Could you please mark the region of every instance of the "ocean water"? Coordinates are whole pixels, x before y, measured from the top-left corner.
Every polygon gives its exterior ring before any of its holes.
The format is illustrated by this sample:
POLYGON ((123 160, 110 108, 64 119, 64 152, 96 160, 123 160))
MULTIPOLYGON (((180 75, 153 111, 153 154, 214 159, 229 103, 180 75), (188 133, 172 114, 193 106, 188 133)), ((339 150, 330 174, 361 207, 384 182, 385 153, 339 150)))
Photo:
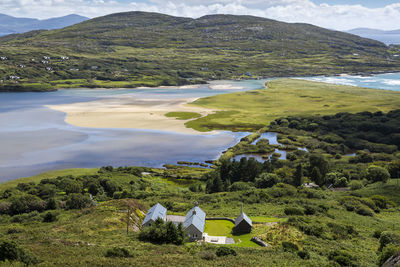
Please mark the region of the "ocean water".
POLYGON ((400 73, 391 73, 387 74, 383 74, 370 76, 344 76, 326 77, 322 76, 318 77, 305 77, 305 79, 316 81, 323 82, 346 85, 364 87, 369 88, 391 90, 396 91, 400 91, 400 73))
MULTIPOLYGON (((213 134, 188 135, 170 132, 146 130, 126 129, 101 129, 76 127, 65 123, 65 114, 45 107, 51 105, 82 102, 118 96, 123 96, 141 99, 196 98, 238 91, 242 91, 263 88, 266 80, 244 80, 242 81, 215 81, 210 84, 191 89, 169 88, 139 89, 78 89, 60 90, 56 92, 38 93, 0 93, 0 182, 33 175, 50 170, 69 168, 81 168, 98 167, 106 165, 121 166, 139 166, 160 167, 165 164, 174 164, 178 161, 185 161, 202 162, 218 158, 223 151, 235 144, 248 133, 221 132, 213 134)), ((385 74, 368 77, 349 76, 343 77, 307 77, 312 80, 390 90, 400 91, 400 74, 385 74)))

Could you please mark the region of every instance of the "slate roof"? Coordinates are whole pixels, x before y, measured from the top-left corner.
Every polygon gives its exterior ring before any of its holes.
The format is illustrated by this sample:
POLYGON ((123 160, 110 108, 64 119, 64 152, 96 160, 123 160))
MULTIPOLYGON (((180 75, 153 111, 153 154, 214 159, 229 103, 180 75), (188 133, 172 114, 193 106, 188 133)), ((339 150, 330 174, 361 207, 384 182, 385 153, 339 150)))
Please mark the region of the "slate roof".
POLYGON ((151 207, 147 213, 145 218, 142 223, 142 225, 146 224, 147 222, 151 220, 155 221, 158 218, 164 219, 165 215, 166 217, 167 209, 162 206, 162 205, 158 203, 151 207))
POLYGON ((185 229, 189 227, 191 225, 195 226, 199 231, 204 232, 205 225, 206 213, 197 206, 193 208, 187 213, 185 221, 184 221, 183 225, 185 229), (195 210, 195 215, 194 213, 195 210))
POLYGON ((243 212, 236 218, 235 222, 235 226, 236 226, 242 222, 244 219, 251 227, 252 225, 252 220, 243 212))

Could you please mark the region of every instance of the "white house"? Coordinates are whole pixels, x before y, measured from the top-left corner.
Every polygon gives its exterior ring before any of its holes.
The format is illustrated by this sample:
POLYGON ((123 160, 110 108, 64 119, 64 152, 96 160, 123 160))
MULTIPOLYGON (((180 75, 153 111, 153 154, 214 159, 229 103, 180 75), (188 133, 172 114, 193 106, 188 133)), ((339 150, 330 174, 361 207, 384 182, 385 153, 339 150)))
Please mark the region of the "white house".
POLYGON ((206 213, 202 210, 197 206, 197 205, 189 211, 186 216, 186 218, 183 224, 184 228, 186 231, 189 237, 189 241, 201 240, 202 238, 205 226, 206 213))
POLYGON ((151 207, 147 213, 145 218, 142 223, 142 227, 150 226, 159 218, 160 218, 165 221, 166 219, 166 217, 167 209, 162 206, 162 205, 158 203, 151 207))

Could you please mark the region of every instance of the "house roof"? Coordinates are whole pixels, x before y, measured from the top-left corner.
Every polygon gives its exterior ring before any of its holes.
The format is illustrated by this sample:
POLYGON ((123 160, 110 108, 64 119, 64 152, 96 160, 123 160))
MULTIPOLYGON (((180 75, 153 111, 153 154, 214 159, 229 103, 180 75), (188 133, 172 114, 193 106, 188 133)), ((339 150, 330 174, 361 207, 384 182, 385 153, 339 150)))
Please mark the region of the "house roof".
POLYGON ((184 221, 183 225, 185 229, 192 225, 198 229, 199 231, 204 232, 205 224, 206 213, 197 206, 193 208, 187 213, 185 221, 184 221))
POLYGON ((161 218, 162 219, 166 216, 167 210, 167 209, 162 206, 162 205, 158 203, 149 209, 149 210, 146 215, 145 219, 143 220, 142 225, 146 224, 147 222, 151 220, 155 221, 157 218, 161 218))
POLYGON ((235 226, 236 226, 242 222, 244 219, 251 227, 252 225, 252 220, 243 212, 236 218, 235 222, 235 226))

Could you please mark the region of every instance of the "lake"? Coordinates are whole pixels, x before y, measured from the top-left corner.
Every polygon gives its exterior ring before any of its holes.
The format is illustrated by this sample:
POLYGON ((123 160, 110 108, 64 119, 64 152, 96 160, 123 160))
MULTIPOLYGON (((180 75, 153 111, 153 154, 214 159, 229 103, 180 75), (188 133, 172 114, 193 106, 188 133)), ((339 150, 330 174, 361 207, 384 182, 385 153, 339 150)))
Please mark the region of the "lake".
MULTIPOLYGON (((262 88, 266 80, 247 80, 243 81, 217 81, 194 88, 181 89, 177 88, 129 89, 76 89, 60 90, 56 92, 36 93, 0 93, 0 182, 37 174, 45 171, 68 168, 82 168, 99 167, 107 165, 120 166, 138 166, 161 167, 165 164, 175 164, 179 161, 201 162, 217 159, 223 151, 235 144, 249 133, 235 133, 224 131, 212 134, 202 134, 194 135, 163 131, 128 129, 109 129, 76 127, 65 123, 65 113, 49 109, 44 106, 90 101, 124 95, 140 99, 197 98, 232 92, 250 90, 262 88)), ((339 77, 316 77, 306 78, 311 80, 400 91, 400 74, 384 74, 368 77, 351 76, 339 77)))

